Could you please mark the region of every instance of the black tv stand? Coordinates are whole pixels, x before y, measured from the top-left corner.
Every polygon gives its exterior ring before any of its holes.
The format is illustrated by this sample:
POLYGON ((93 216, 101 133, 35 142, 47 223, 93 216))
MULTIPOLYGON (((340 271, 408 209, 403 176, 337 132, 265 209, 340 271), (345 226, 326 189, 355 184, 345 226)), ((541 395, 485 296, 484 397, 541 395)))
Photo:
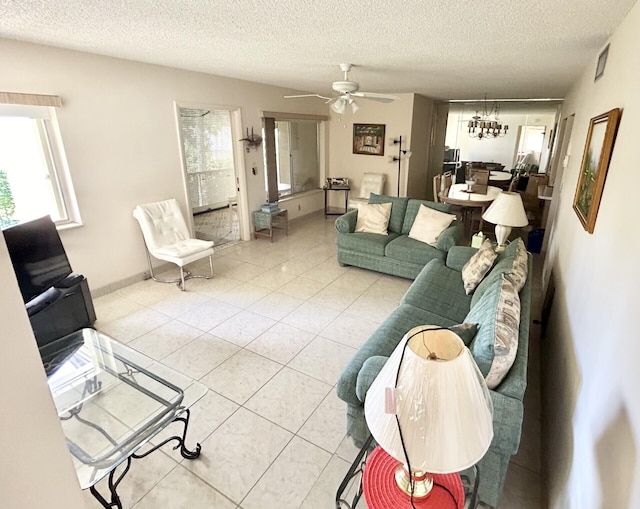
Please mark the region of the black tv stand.
POLYGON ((40 347, 80 329, 92 326, 96 319, 95 312, 86 278, 79 274, 72 274, 63 280, 27 303, 26 308, 37 343, 40 347))

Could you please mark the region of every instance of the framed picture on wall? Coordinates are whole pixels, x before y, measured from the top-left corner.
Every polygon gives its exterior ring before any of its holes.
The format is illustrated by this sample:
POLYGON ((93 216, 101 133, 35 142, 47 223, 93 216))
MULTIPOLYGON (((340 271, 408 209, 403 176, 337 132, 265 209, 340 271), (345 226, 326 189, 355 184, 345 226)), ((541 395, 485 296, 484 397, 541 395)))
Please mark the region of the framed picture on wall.
POLYGON ((615 139, 617 129, 621 113, 620 109, 616 108, 591 119, 585 146, 573 207, 580 221, 587 232, 593 233, 595 226, 597 215, 615 139))
POLYGON ((596 81, 603 76, 606 65, 609 49, 609 45, 609 43, 600 54, 598 59, 594 81, 596 81))
POLYGON ((353 153, 358 154, 384 156, 385 124, 354 124, 353 135, 353 153))

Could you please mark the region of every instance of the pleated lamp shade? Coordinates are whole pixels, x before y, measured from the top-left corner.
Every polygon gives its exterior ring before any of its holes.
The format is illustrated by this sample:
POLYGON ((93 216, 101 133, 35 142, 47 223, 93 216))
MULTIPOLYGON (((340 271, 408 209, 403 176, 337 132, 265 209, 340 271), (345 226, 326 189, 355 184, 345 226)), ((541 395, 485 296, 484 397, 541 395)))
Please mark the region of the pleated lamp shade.
POLYGON ((398 345, 368 391, 365 402, 365 414, 367 425, 377 443, 389 454, 402 463, 407 464, 395 414, 390 412, 396 411, 412 471, 421 470, 425 472, 441 474, 461 471, 477 463, 487 451, 493 437, 492 404, 485 381, 470 353, 458 335, 448 330, 429 330, 433 326, 420 326, 409 331, 398 345))

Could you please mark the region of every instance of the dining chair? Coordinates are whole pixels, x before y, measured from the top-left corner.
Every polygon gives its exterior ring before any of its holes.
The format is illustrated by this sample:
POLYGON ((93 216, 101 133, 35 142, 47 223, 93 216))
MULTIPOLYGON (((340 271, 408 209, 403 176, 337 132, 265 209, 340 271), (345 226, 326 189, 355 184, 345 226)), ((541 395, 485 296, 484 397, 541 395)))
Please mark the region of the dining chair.
POLYGON ((134 218, 138 221, 144 240, 151 279, 155 281, 166 283, 177 283, 181 290, 185 291, 185 280, 193 278, 200 278, 211 279, 213 275, 213 242, 196 239, 191 237, 177 200, 171 199, 158 202, 137 205, 133 212, 134 218), (171 280, 160 279, 156 277, 151 260, 151 256, 160 260, 176 264, 180 270, 180 278, 171 280), (209 276, 195 275, 184 269, 185 266, 205 257, 209 257, 209 266, 210 272, 209 276))
POLYGON ((434 201, 437 202, 441 202, 440 196, 442 175, 438 174, 433 177, 433 187, 434 201))
POLYGON ((538 187, 548 183, 548 174, 529 174, 525 189, 521 193, 523 204, 532 225, 537 225, 541 215, 541 201, 538 197, 538 187))

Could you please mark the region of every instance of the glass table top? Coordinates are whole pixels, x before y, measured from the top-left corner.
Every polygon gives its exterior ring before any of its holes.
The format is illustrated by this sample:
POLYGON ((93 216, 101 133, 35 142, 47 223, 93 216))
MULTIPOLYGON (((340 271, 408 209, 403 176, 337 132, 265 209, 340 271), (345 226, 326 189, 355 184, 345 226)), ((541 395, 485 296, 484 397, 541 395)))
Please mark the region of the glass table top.
POLYGON ((93 329, 83 329, 39 348, 48 378, 48 382, 82 489, 91 487, 130 456, 206 393, 206 386, 153 360, 93 329))

